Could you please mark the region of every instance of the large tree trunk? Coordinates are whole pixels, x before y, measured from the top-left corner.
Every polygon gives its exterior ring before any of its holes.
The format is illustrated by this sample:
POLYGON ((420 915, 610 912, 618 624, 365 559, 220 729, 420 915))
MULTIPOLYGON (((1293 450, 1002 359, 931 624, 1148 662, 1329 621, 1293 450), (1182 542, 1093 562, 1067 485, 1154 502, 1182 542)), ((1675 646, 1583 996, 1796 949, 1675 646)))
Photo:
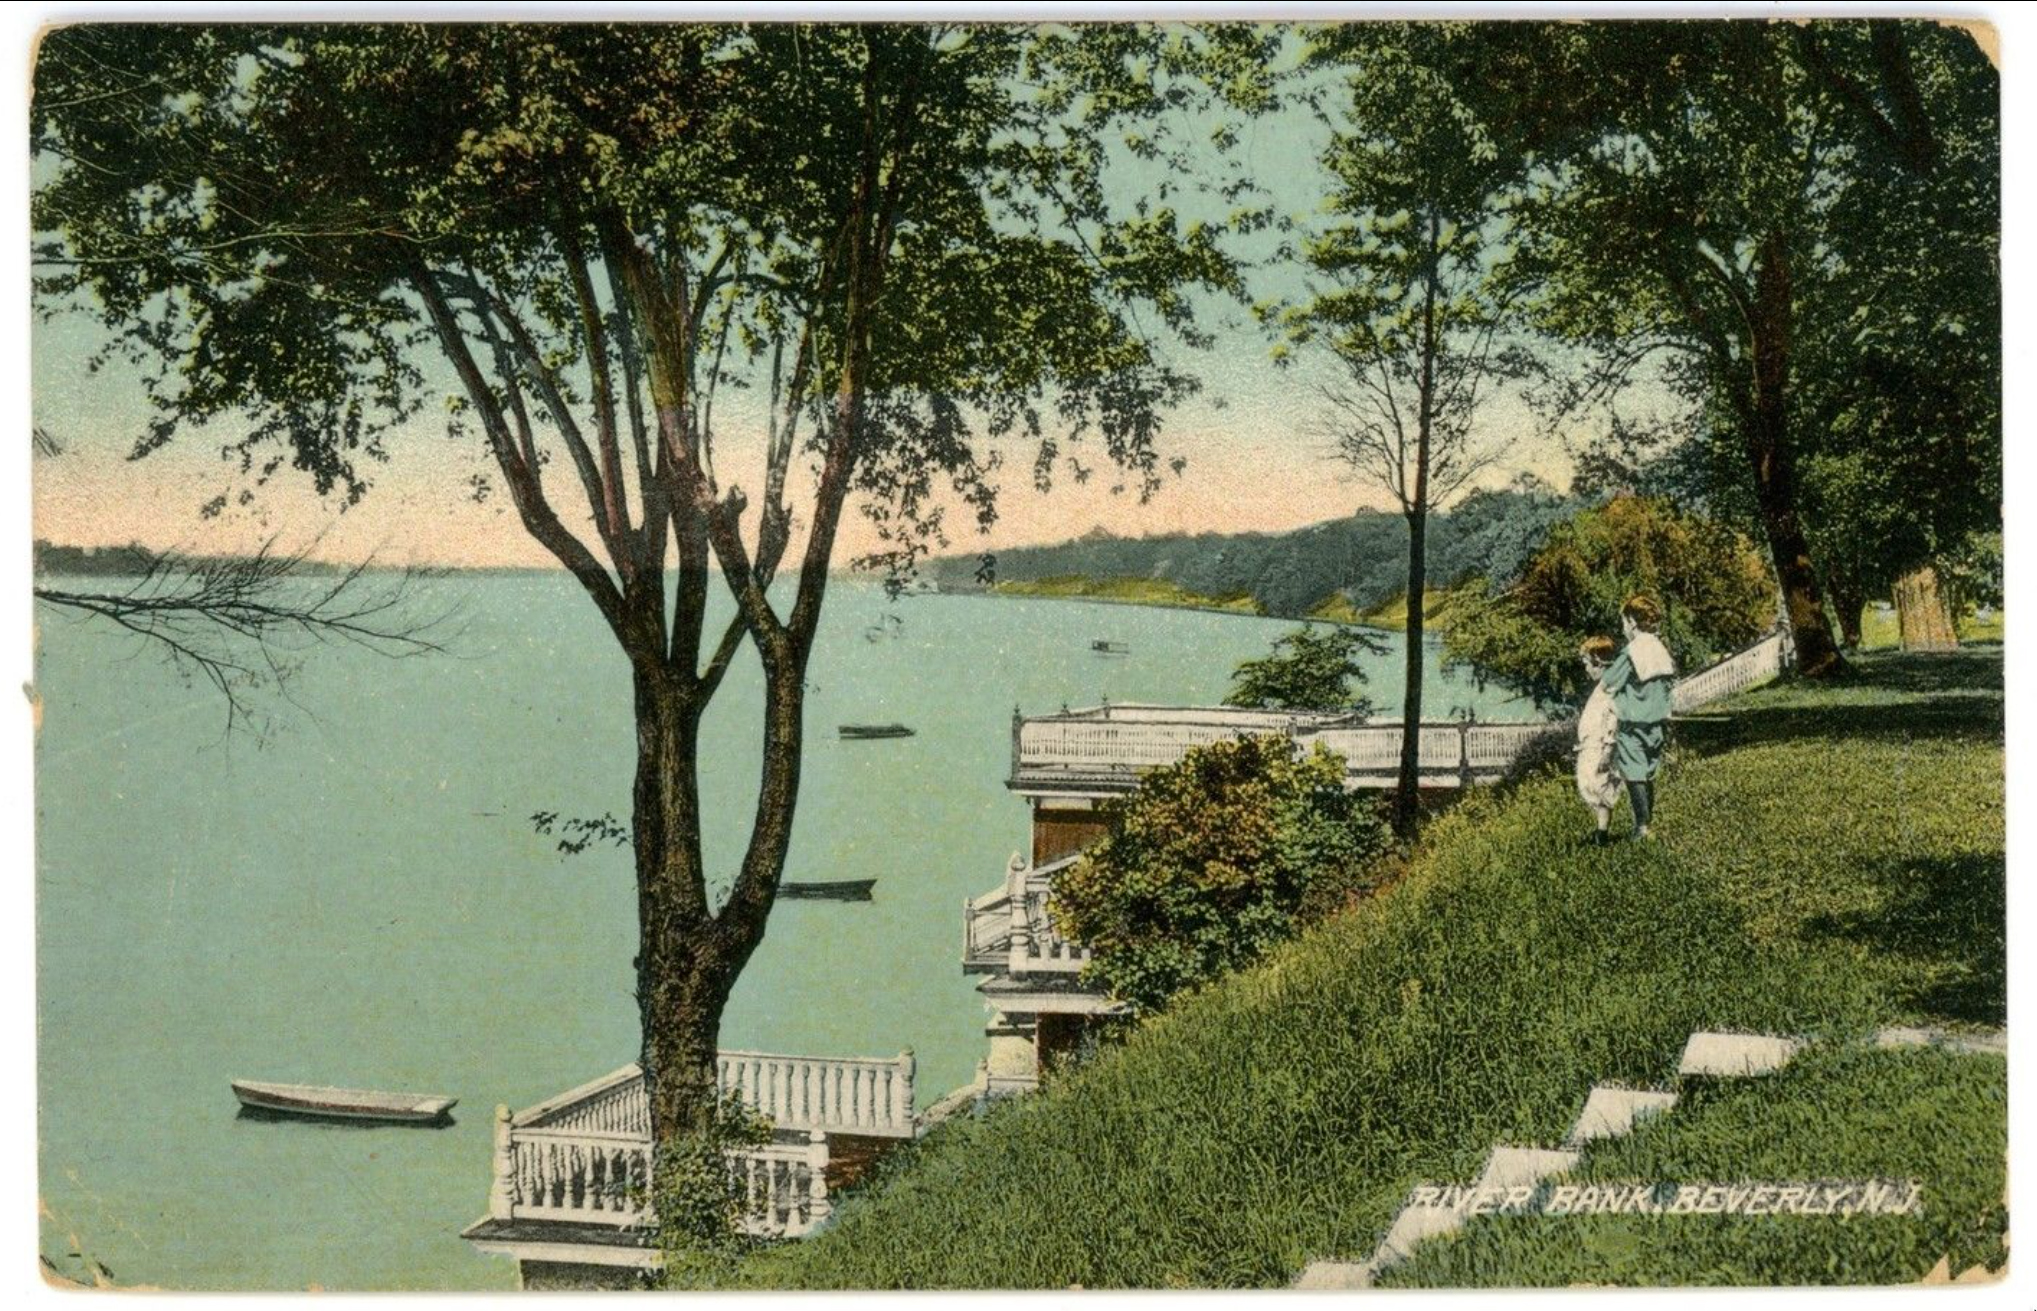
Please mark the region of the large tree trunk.
POLYGON ((1424 613, 1426 582, 1426 509, 1418 508, 1408 515, 1410 538, 1407 575, 1406 632, 1402 735, 1394 818, 1396 830, 1404 836, 1412 833, 1418 816, 1420 748, 1424 669, 1424 613))
POLYGON ((697 777, 698 714, 667 675, 653 671, 637 675, 638 762, 633 795, 633 825, 639 908, 639 951, 636 961, 642 1049, 654 1141, 665 1142, 710 1128, 716 1099, 716 1065, 720 1014, 735 976, 716 956, 704 891, 697 777))
POLYGON ((1898 619, 1901 649, 1905 651, 1950 651, 1958 648, 1956 625, 1939 576, 1934 566, 1925 564, 1898 579, 1893 590, 1898 619))
POLYGON ((1799 673, 1814 678, 1833 676, 1847 668, 1833 637, 1797 507, 1793 451, 1789 439, 1787 396, 1791 363, 1791 279, 1785 242, 1779 234, 1772 234, 1762 242, 1751 324, 1753 389, 1742 414, 1744 444, 1751 464, 1757 506, 1782 590, 1793 634, 1799 673))
POLYGON ((639 760, 634 799, 640 930, 638 984, 642 1045, 654 1140, 661 1143, 711 1127, 719 1094, 716 1077, 720 1018, 731 991, 764 935, 788 849, 796 805, 803 740, 804 662, 781 643, 767 655, 763 769, 750 840, 730 895, 717 914, 708 906, 702 859, 698 786, 699 711, 669 675, 656 672, 638 675, 639 760))

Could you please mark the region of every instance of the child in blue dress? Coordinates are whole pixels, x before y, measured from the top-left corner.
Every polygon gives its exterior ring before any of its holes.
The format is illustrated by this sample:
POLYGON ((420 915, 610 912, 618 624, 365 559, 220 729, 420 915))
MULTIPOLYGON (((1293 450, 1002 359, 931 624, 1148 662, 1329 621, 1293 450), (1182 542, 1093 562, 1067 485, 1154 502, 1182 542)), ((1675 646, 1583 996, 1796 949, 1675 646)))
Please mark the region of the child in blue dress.
POLYGON ((1659 769, 1676 672, 1674 661, 1657 634, 1662 620, 1661 608, 1648 596, 1634 595, 1622 607, 1622 624, 1628 645, 1604 672, 1600 684, 1612 698, 1618 721, 1613 754, 1614 771, 1626 785, 1634 816, 1634 838, 1647 839, 1653 812, 1653 782, 1659 769))

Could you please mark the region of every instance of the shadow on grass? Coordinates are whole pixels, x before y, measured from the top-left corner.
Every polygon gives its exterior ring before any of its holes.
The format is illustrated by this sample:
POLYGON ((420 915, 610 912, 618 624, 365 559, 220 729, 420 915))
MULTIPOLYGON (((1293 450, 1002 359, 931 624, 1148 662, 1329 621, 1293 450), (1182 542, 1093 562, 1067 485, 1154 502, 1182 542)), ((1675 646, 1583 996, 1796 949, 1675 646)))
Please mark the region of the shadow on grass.
POLYGON ((1673 721, 1675 738, 1684 747, 1706 755, 1738 747, 1794 739, 1821 738, 1841 747, 1847 741, 1901 742, 1923 738, 2001 738, 2003 730, 2002 654, 1996 649, 1925 655, 1873 654, 1857 657, 1848 674, 1827 681, 1790 679, 1753 693, 1747 702, 1729 709, 1698 711, 1673 721))
POLYGON ((1949 692, 1999 696, 2003 686, 2003 652, 2000 646, 1929 654, 1869 653, 1854 657, 1850 682, 1905 693, 1931 695, 1949 692))
POLYGON ((1852 942, 1867 947, 1880 956, 1919 966, 1904 973, 1912 982, 1898 993, 1897 1000, 1931 1019, 1994 1026, 2005 1023, 2006 932, 2005 865, 1999 855, 1970 855, 1882 862, 1868 877, 1887 894, 1873 912, 1816 918, 1805 925, 1804 936, 1852 942))

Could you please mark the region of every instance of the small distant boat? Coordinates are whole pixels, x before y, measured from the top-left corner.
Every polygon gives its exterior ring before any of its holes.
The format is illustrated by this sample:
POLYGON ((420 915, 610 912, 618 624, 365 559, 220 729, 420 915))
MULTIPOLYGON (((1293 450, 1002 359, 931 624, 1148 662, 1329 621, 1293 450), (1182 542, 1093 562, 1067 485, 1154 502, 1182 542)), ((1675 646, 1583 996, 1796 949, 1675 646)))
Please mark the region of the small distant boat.
POLYGON ((841 740, 865 740, 909 737, 914 736, 914 730, 901 723, 884 724, 846 724, 838 726, 841 740))
POLYGON ((872 891, 876 878, 856 880, 843 880, 808 882, 785 882, 780 885, 780 894, 789 898, 846 901, 867 901, 872 899, 872 891))
POLYGON ((398 1093, 307 1085, 280 1084, 245 1080, 231 1080, 232 1089, 243 1106, 260 1111, 309 1117, 409 1123, 428 1123, 444 1119, 456 1102, 457 1098, 409 1093, 398 1093))
POLYGON ((1091 642, 1091 649, 1094 653, 1109 655, 1129 655, 1129 645, 1122 642, 1098 639, 1091 642))

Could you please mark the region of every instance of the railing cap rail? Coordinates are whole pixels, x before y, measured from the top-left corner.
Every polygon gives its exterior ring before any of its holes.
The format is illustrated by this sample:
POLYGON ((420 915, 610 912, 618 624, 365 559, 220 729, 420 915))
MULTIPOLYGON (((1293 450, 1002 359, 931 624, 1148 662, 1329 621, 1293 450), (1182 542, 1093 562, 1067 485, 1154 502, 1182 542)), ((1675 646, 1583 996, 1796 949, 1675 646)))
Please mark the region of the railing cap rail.
POLYGON ((512 1118, 512 1124, 518 1126, 530 1125, 537 1119, 591 1099, 606 1091, 642 1077, 642 1067, 634 1062, 617 1070, 564 1092, 516 1113, 512 1118))
POLYGON ((587 1129, 558 1126, 512 1126, 512 1141, 527 1142, 541 1140, 575 1143, 615 1144, 642 1147, 650 1141, 648 1133, 640 1134, 622 1130, 587 1129))
POLYGON ((902 1061, 899 1055, 881 1057, 865 1056, 814 1056, 735 1049, 725 1049, 719 1052, 719 1059, 738 1058, 821 1064, 888 1066, 897 1067, 902 1061))

